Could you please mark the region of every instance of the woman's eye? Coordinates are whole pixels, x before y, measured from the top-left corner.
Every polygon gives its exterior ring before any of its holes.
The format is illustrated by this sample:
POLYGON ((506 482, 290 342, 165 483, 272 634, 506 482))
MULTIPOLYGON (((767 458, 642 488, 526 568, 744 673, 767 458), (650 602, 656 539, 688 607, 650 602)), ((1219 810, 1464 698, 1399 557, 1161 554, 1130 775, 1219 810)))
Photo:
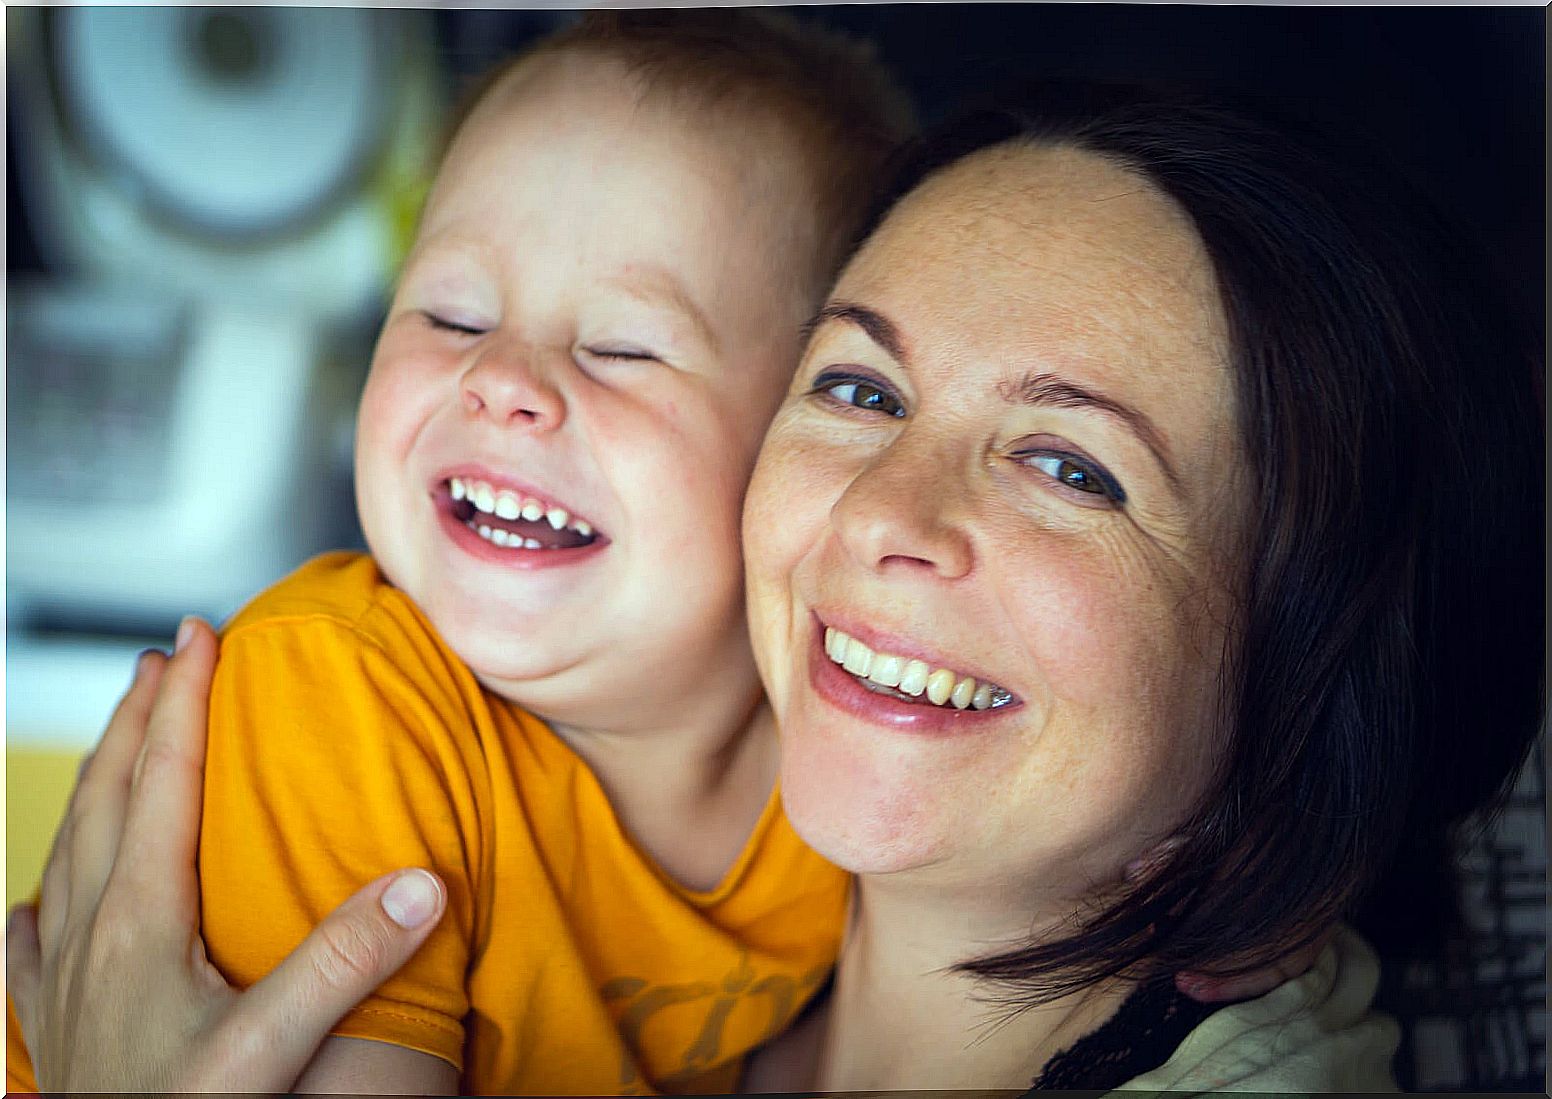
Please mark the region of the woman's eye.
POLYGON ((1068 488, 1089 495, 1105 498, 1116 503, 1124 502, 1125 494, 1118 483, 1107 473, 1098 467, 1070 455, 1050 452, 1038 452, 1021 456, 1025 464, 1040 471, 1068 488))
POLYGON ((486 329, 450 319, 429 311, 423 311, 423 315, 432 328, 462 335, 475 336, 484 334, 486 329))
POLYGON ((826 394, 830 399, 855 408, 881 412, 894 417, 904 417, 905 410, 901 402, 888 390, 864 379, 852 377, 821 377, 815 385, 813 392, 826 394))

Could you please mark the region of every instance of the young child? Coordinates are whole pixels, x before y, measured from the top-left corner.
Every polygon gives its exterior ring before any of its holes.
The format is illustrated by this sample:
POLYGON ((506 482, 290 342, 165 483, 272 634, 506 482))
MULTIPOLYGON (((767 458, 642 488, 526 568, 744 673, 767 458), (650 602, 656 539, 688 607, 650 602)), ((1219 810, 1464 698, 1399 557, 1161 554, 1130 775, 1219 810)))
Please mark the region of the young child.
MULTIPOLYGON (((846 881, 793 835, 774 798, 774 735, 745 635, 738 533, 741 498, 765 427, 791 377, 804 320, 816 309, 863 213, 877 168, 907 127, 900 98, 880 72, 849 46, 749 12, 595 13, 501 71, 477 100, 448 149, 379 340, 358 415, 357 502, 372 556, 326 555, 263 594, 228 624, 213 690, 200 861, 204 935, 213 961, 239 985, 261 978, 338 902, 370 878, 405 864, 431 867, 448 886, 448 913, 415 959, 340 1024, 300 1083, 301 1090, 622 1093, 731 1090, 744 1054, 785 1027, 830 967, 839 939, 846 881)), ((12 1084, 27 1087, 25 1054, 11 1042, 12 1084)))

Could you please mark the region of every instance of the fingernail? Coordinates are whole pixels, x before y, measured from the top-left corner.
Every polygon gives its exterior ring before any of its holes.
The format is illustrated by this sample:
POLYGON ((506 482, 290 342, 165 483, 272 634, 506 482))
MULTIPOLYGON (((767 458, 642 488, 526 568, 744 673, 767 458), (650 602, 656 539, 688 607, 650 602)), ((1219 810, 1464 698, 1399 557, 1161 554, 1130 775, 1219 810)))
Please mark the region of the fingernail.
POLYGON ((440 891, 436 881, 426 872, 419 870, 411 870, 403 873, 391 883, 382 895, 380 902, 383 909, 394 922, 405 929, 419 928, 434 913, 440 898, 440 891))
POLYGON ((175 640, 174 653, 181 652, 192 638, 194 629, 194 618, 185 616, 180 623, 175 640))

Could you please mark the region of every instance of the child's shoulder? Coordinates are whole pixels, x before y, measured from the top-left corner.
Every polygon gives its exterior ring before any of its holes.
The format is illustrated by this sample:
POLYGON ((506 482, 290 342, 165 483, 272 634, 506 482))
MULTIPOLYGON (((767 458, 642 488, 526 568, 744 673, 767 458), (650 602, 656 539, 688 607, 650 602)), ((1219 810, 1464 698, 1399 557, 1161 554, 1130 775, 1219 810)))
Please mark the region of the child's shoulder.
POLYGON ((340 550, 315 557, 253 599, 225 625, 223 632, 228 635, 303 621, 330 621, 365 638, 383 641, 392 636, 432 634, 429 624, 403 593, 391 585, 368 554, 340 550))
POLYGON ((217 681, 242 681, 252 689, 274 692, 282 682, 294 689, 305 683, 334 693, 349 692, 352 683, 375 684, 370 693, 419 698, 445 714, 462 715, 489 709, 477 680, 410 599, 387 580, 370 556, 354 552, 333 552, 314 558, 254 598, 224 625, 217 681))

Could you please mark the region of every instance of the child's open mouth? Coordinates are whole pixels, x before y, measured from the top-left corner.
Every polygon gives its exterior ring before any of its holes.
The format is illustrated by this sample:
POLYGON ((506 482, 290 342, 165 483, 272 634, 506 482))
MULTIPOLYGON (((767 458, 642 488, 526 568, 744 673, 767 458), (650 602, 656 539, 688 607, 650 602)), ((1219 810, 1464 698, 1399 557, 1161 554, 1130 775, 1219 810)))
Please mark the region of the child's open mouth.
POLYGON ((534 550, 559 550, 579 548, 593 544, 599 537, 587 521, 572 516, 564 509, 534 497, 496 489, 482 481, 453 477, 446 482, 453 516, 484 540, 504 548, 534 550))

